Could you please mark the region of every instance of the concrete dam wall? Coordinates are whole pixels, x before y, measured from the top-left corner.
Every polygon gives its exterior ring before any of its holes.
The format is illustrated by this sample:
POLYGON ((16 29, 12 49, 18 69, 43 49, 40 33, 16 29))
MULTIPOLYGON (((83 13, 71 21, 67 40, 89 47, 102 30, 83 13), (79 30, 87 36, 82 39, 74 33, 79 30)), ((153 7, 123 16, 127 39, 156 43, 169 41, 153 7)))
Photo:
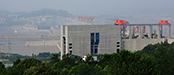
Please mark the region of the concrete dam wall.
POLYGON ((141 50, 146 46, 149 44, 154 44, 163 42, 167 39, 163 38, 161 39, 123 39, 122 42, 122 49, 124 50, 128 50, 133 52, 134 51, 141 50))
POLYGON ((61 41, 55 40, 57 41, 28 41, 26 42, 26 46, 30 47, 31 46, 57 46, 57 43, 61 41))
POLYGON ((40 39, 47 38, 54 39, 61 36, 57 35, 5 35, 7 36, 0 35, 0 39, 40 39))

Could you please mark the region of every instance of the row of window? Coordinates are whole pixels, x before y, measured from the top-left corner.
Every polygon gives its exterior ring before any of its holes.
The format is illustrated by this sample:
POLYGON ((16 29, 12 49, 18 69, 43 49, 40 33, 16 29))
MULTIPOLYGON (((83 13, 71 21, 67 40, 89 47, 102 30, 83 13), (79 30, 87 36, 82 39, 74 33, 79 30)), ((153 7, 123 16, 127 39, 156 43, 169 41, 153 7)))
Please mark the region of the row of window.
POLYGON ((66 42, 66 38, 64 37, 63 36, 64 47, 63 51, 64 49, 64 53, 66 53, 66 45, 65 47, 66 42))
MULTIPOLYGON (((70 45, 69 49, 72 49, 72 43, 69 43, 69 47, 70 45)), ((70 50, 69 54, 70 52, 70 56, 72 54, 72 50, 70 50)))
MULTIPOLYGON (((66 53, 66 45, 65 47, 66 42, 66 38, 64 37, 63 36, 64 47, 63 51, 64 49, 64 53, 66 53)), ((70 45, 69 49, 72 49, 72 43, 69 43, 69 47, 70 45)), ((72 54, 72 50, 70 50, 70 56, 72 54)))
MULTIPOLYGON (((99 33, 91 33, 91 55, 97 54, 98 52, 99 36, 99 33), (95 39, 94 40, 94 38, 95 38, 95 39)), ((72 43, 69 43, 69 47, 70 45, 69 49, 72 49, 72 43)), ((66 44, 66 40, 64 36, 63 38, 64 42, 64 44, 66 44)), ((120 47, 120 42, 117 42, 117 47, 120 47)), ((64 46, 64 53, 66 53, 66 46, 64 46)), ((117 49, 117 53, 119 53, 120 49, 117 49)), ((70 56, 72 54, 72 50, 70 50, 70 56)))
MULTIPOLYGON (((117 47, 120 47, 120 42, 117 42, 117 47)), ((117 49, 117 53, 119 53, 120 49, 117 49)))

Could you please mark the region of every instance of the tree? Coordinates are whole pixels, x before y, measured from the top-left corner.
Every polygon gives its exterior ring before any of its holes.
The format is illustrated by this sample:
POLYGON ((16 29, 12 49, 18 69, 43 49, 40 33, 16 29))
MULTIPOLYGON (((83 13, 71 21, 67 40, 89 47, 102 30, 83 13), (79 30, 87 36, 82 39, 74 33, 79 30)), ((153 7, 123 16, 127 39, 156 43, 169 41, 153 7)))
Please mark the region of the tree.
POLYGON ((87 63, 94 61, 93 56, 91 55, 87 55, 86 60, 87 63))
POLYGON ((68 71, 69 72, 66 68, 63 68, 59 75, 68 75, 68 71))
POLYGON ((42 52, 44 53, 40 53, 39 52, 38 57, 48 57, 50 54, 50 52, 42 52))
POLYGON ((19 58, 15 61, 13 61, 13 65, 15 66, 21 62, 21 60, 19 58))
POLYGON ((25 70, 31 67, 36 66, 36 67, 40 65, 42 62, 39 60, 35 58, 26 58, 19 63, 16 65, 11 66, 13 67, 8 67, 7 70, 7 74, 10 75, 22 75, 25 70))
POLYGON ((6 73, 6 69, 4 65, 3 66, 2 62, 0 62, 0 75, 5 75, 6 73))
POLYGON ((110 60, 109 62, 111 63, 107 64, 109 66, 106 66, 104 71, 108 74, 112 74, 110 75, 117 74, 115 75, 119 74, 123 75, 128 74, 139 74, 143 75, 144 74, 148 75, 149 74, 160 74, 160 70, 158 69, 159 67, 158 63, 156 62, 154 58, 148 56, 143 54, 140 52, 132 53, 128 51, 123 50, 119 53, 111 54, 110 60))
POLYGON ((73 61, 77 61, 77 60, 81 59, 81 57, 77 55, 72 55, 74 54, 70 55, 70 57, 73 61))
POLYGON ((69 74, 71 75, 75 74, 73 75, 90 75, 90 68, 88 64, 86 63, 83 63, 79 64, 75 66, 70 69, 69 74))
POLYGON ((37 66, 33 66, 25 70, 23 75, 33 75, 31 74, 36 75, 52 75, 54 73, 50 71, 50 65, 46 62, 42 63, 41 65, 37 66))
POLYGON ((81 63, 71 68, 69 72, 69 75, 103 75, 102 67, 101 67, 97 64, 94 66, 92 66, 87 63, 81 63))
POLYGON ((151 47, 149 47, 149 45, 145 47, 142 51, 142 53, 144 53, 150 55, 150 56, 155 58, 155 59, 159 64, 159 69, 161 70, 161 74, 164 75, 168 74, 166 75, 174 74, 174 66, 173 68, 174 64, 174 59, 173 61, 174 57, 174 54, 173 56, 174 52, 174 43, 170 44, 168 44, 165 40, 164 44, 162 41, 160 45, 159 43, 157 44, 151 45, 151 47))
POLYGON ((53 58, 52 56, 50 62, 52 65, 55 63, 61 60, 58 58, 58 54, 53 54, 53 58))
POLYGON ((64 54, 62 57, 62 61, 60 61, 66 65, 74 65, 75 61, 70 58, 69 54, 64 54))

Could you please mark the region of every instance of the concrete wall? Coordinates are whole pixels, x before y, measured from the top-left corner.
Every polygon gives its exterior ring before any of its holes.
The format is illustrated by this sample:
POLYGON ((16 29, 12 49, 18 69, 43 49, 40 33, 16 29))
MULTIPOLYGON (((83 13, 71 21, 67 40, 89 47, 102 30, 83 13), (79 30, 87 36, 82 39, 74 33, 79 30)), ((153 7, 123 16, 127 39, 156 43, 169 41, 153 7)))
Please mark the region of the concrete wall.
MULTIPOLYGON (((61 55, 65 54, 64 53, 65 50, 67 54, 68 53, 71 51, 72 51, 72 54, 79 55, 79 56, 83 56, 87 54, 91 54, 91 33, 99 33, 100 35, 100 41, 98 47, 98 54, 102 54, 111 53, 117 52, 117 49, 127 50, 134 51, 141 50, 146 46, 149 44, 154 44, 163 42, 167 39, 159 37, 157 38, 159 39, 144 39, 140 38, 136 39, 129 38, 131 39, 121 39, 121 26, 119 25, 65 25, 61 26, 61 55), (63 37, 67 38, 64 45, 63 37), (117 42, 120 42, 120 44, 117 44, 117 42), (72 44, 70 47, 69 44, 72 43, 72 44), (117 45, 120 45, 120 47, 117 47, 117 45), (72 49, 68 49, 71 47, 72 47, 72 49)), ((143 28, 144 24, 142 24, 140 29, 140 33, 141 33, 140 37, 142 37, 143 33, 143 28)), ((150 26, 149 36, 151 36, 152 31, 151 24, 149 24, 150 26)), ((174 40, 172 39, 168 39, 168 43, 172 43, 174 40)), ((160 27, 158 27, 158 35, 161 35, 160 31, 160 27)), ((133 34, 133 27, 132 28, 130 34, 133 34)), ((131 26, 136 26, 136 24, 131 25, 129 24, 131 26)), ((156 25, 160 25, 158 24, 153 24, 156 25)))
POLYGON ((172 44, 170 43, 174 42, 174 39, 167 39, 169 44, 172 44))
POLYGON ((165 39, 163 38, 161 39, 123 39, 122 42, 122 49, 127 50, 134 51, 141 50, 146 46, 149 44, 155 44, 159 42, 160 43, 165 41, 165 39))
POLYGON ((26 46, 57 46, 57 42, 60 42, 58 41, 27 41, 26 44, 26 46))
POLYGON ((6 36, 0 35, 0 39, 38 39, 47 38, 54 39, 58 37, 60 37, 60 35, 42 35, 44 36, 40 35, 12 35, 6 36))
MULTIPOLYGON (((119 47, 117 47, 117 42, 120 42, 119 46, 121 43, 121 34, 120 30, 121 32, 120 26, 112 25, 78 25, 80 26, 74 25, 70 26, 70 25, 68 26, 62 26, 62 29, 61 34, 62 32, 61 38, 63 38, 63 36, 66 38, 66 53, 69 53, 70 50, 72 51, 72 54, 79 55, 79 56, 83 56, 87 54, 91 54, 91 33, 99 33, 100 35, 99 39, 100 41, 98 47, 98 54, 113 53, 118 51, 116 50, 121 48, 119 47), (70 48, 69 43, 72 43, 72 49, 68 49, 70 48), (63 35, 64 33, 66 35, 63 35)), ((63 47, 61 51, 63 54, 63 47)), ((63 43, 62 40, 61 43, 63 43)))

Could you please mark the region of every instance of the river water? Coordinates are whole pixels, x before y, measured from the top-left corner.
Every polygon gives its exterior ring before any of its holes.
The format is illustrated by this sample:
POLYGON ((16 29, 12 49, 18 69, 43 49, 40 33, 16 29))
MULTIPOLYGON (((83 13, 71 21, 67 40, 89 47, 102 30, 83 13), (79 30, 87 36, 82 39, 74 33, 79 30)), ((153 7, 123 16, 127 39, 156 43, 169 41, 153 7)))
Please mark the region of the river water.
POLYGON ((43 52, 58 53, 59 52, 57 47, 55 46, 43 46, 29 47, 25 46, 25 42, 28 41, 41 41, 43 40, 35 39, 0 39, 0 43, 1 47, 0 45, 1 51, 0 52, 9 53, 14 53, 18 54, 31 56, 32 54, 32 53, 36 55, 39 53, 43 52))
MULTIPOLYGON (((4 39, 0 39, 0 52, 7 53, 14 53, 18 54, 31 56, 32 54, 32 53, 36 55, 39 53, 43 52, 58 53, 59 51, 57 47, 55 46, 44 46, 30 47, 26 47, 25 44, 26 41, 41 41, 46 40, 44 41, 58 40, 59 37, 55 37, 55 39, 45 38, 44 39, 38 38, 24 39, 26 38, 20 39, 10 39, 8 38, 4 39)), ((48 32, 33 30, 24 30, 20 29, 20 26, 14 27, 15 26, 11 27, 0 27, 0 36, 4 36, 19 35, 25 36, 26 35, 38 35, 42 34, 45 35, 49 35, 49 33, 48 32), (14 31, 17 30, 18 32, 18 34, 15 34, 14 31)))

